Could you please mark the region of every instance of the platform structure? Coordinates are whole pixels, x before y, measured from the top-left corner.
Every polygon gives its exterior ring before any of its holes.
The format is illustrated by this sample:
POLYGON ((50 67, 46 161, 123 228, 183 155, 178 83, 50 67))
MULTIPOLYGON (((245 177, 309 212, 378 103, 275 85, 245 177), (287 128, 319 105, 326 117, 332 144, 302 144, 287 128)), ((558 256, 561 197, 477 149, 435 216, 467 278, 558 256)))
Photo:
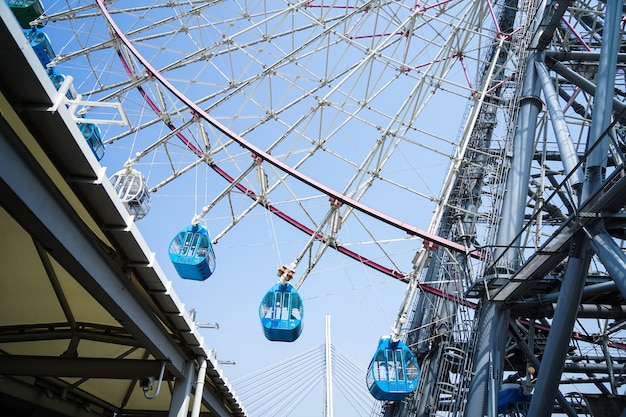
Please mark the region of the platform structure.
POLYGON ((245 417, 247 413, 230 385, 226 380, 212 351, 207 347, 197 325, 181 303, 135 225, 133 217, 118 199, 105 171, 88 147, 79 128, 65 107, 53 108, 58 93, 28 44, 6 3, 0 2, 0 49, 7 64, 0 67, 0 406, 6 415, 147 416, 205 415, 227 417, 245 417))

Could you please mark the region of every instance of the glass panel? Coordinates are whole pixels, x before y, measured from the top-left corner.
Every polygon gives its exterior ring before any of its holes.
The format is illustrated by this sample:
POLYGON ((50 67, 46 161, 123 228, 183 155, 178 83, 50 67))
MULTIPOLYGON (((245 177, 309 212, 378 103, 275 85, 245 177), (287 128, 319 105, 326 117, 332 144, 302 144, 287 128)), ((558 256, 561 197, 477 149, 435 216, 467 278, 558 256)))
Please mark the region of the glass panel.
POLYGON ((189 255, 191 256, 195 256, 198 245, 199 238, 199 234, 193 232, 192 237, 190 251, 189 255))
POLYGON ((402 350, 400 349, 396 349, 395 352, 395 362, 398 374, 398 380, 404 381, 404 372, 402 356, 402 350))
POLYGON ((126 193, 130 195, 129 196, 133 198, 136 197, 139 192, 140 188, 140 182, 138 177, 136 176, 129 176, 130 183, 128 187, 128 192, 126 193))
POLYGON ((130 180, 128 176, 125 175, 121 177, 122 181, 121 182, 121 187, 120 194, 122 194, 121 199, 122 197, 123 201, 127 201, 132 197, 129 195, 130 191, 129 180, 130 180))
POLYGON ((274 303, 275 301, 273 312, 273 319, 280 319, 281 307, 282 301, 282 297, 280 292, 276 292, 275 294, 275 298, 274 303))
POLYGON ((203 234, 200 239, 198 252, 197 255, 199 257, 205 258, 208 251, 209 244, 207 235, 203 234))
POLYGON ((285 292, 283 302, 281 314, 281 319, 286 320, 288 320, 290 316, 290 301, 291 295, 289 292, 285 292))
POLYGON ((394 351, 390 349, 386 349, 387 355, 387 362, 389 377, 389 381, 394 381, 397 379, 396 374, 396 367, 394 359, 394 351))
POLYGON ((178 255, 180 253, 181 247, 182 238, 180 232, 176 237, 171 243, 169 251, 170 251, 170 253, 178 255))
POLYGON ((292 294, 290 319, 300 320, 302 317, 302 307, 301 298, 292 294))
POLYGON ((184 243, 182 248, 181 249, 180 254, 184 256, 188 254, 193 236, 194 235, 190 233, 186 233, 184 239, 184 243))
POLYGON ((407 378, 410 380, 415 380, 417 379, 419 374, 418 365, 414 355, 411 354, 411 352, 405 351, 405 362, 406 366, 407 378))
POLYGON ((273 314, 273 310, 272 308, 274 301, 274 294, 273 292, 269 292, 265 297, 263 304, 262 311, 263 318, 267 318, 271 319, 273 314))
POLYGON ((383 381, 387 381, 387 370, 384 352, 385 351, 379 350, 376 355, 374 363, 374 369, 375 379, 383 381))
POLYGON ((376 362, 371 362, 366 375, 366 383, 368 387, 372 386, 374 382, 374 379, 378 379, 378 374, 374 375, 377 371, 377 366, 376 362))

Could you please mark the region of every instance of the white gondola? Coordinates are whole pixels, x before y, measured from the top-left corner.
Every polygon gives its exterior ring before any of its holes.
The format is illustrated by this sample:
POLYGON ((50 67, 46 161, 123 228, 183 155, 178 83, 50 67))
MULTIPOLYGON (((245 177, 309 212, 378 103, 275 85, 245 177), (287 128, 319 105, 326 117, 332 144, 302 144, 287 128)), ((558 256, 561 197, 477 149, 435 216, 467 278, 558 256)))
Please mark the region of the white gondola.
POLYGON ((129 168, 125 168, 112 176, 111 181, 115 189, 118 196, 122 201, 130 213, 138 220, 146 216, 151 206, 151 200, 144 176, 137 170, 129 168))

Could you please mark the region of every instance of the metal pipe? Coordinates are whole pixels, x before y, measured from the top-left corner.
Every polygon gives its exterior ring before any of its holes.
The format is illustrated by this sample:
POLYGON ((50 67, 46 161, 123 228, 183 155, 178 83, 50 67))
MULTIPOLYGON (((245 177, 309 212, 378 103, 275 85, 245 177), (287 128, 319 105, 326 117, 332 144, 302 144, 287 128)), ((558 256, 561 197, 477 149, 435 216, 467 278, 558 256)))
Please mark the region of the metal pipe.
POLYGON ((492 397, 499 392, 502 375, 503 356, 499 352, 503 352, 508 335, 509 311, 496 303, 487 301, 482 304, 479 313, 480 317, 477 332, 476 350, 473 367, 475 374, 470 383, 468 399, 465 410, 465 416, 482 416, 497 417, 492 407, 495 403, 497 408, 497 398, 492 397))
POLYGON ((586 183, 581 194, 581 203, 593 195, 603 182, 607 161, 609 137, 603 134, 611 123, 612 119, 615 79, 617 64, 617 54, 619 50, 621 34, 620 22, 621 18, 618 2, 609 1, 606 6, 605 23, 597 72, 597 81, 596 94, 594 98, 594 110, 587 141, 587 149, 591 151, 587 158, 585 170, 586 183))
MULTIPOLYGON (((544 295, 537 296, 529 299, 513 303, 511 309, 518 312, 537 308, 556 301, 559 293, 557 292, 544 295)), ((586 297, 610 292, 617 288, 614 281, 607 281, 601 283, 589 285, 586 286, 583 291, 583 296, 586 297)))
MULTIPOLYGON (((546 57, 549 57, 561 62, 564 61, 574 61, 578 62, 581 61, 596 62, 600 59, 600 52, 580 51, 545 51, 546 57)), ((626 62, 626 54, 622 53, 618 53, 616 56, 618 62, 626 62)))
POLYGON ((151 388, 152 387, 144 388, 144 396, 148 399, 153 399, 157 397, 159 395, 162 383, 166 365, 165 361, 164 363, 163 361, 162 365, 156 390, 157 391, 153 394, 149 394, 148 392, 151 388))
MULTIPOLYGON (((517 268, 519 257, 519 244, 512 242, 522 228, 532 159, 534 154, 534 141, 538 114, 542 104, 539 97, 540 90, 534 61, 538 58, 535 52, 528 57, 522 92, 518 123, 513 143, 511 167, 507 179, 506 187, 507 191, 504 197, 501 217, 507 220, 500 223, 496 240, 494 254, 497 269, 509 273, 517 268), (504 248, 513 248, 508 251, 504 248)), ((498 392, 501 378, 501 364, 495 364, 490 360, 496 356, 494 352, 502 352, 507 334, 506 330, 510 312, 497 306, 492 301, 486 301, 481 305, 476 351, 473 361, 474 376, 470 384, 468 399, 465 411, 465 416, 479 416, 492 415, 490 392, 498 392)))
POLYGON ((564 365, 563 372, 566 373, 582 373, 586 374, 590 373, 597 374, 605 374, 610 375, 612 371, 622 374, 626 369, 626 365, 622 364, 617 364, 613 363, 610 367, 607 362, 601 363, 592 363, 584 362, 582 363, 567 363, 564 365))
POLYGON ((517 268, 519 257, 519 244, 511 241, 517 236, 518 242, 520 238, 518 234, 522 228, 532 159, 534 155, 534 142, 538 115, 542 104, 539 96, 540 92, 540 87, 534 62, 537 58, 537 54, 531 54, 528 59, 527 68, 522 89, 518 122, 513 145, 511 166, 507 179, 506 192, 503 203, 501 218, 507 220, 500 223, 495 245, 494 257, 497 261, 497 268, 512 271, 517 268), (505 251, 509 247, 517 248, 505 251))
POLYGON ((616 395, 618 394, 617 389, 616 381, 614 371, 615 370, 609 350, 608 340, 608 336, 605 331, 606 327, 606 322, 601 327, 603 351, 606 359, 607 370, 609 374, 610 379, 610 383, 612 394, 616 395))
MULTIPOLYGON (((596 91, 597 89, 596 85, 579 74, 568 68, 563 64, 550 58, 551 59, 546 59, 546 63, 549 67, 585 92, 595 97, 598 95, 596 91)), ((622 113, 626 107, 626 105, 614 97, 612 100, 612 108, 617 113, 622 113)), ((623 124, 626 120, 626 119, 623 115, 620 120, 623 124)), ((612 93, 610 97, 613 97, 612 93)))
POLYGON ((555 313, 550 333, 547 341, 544 355, 540 364, 542 364, 528 414, 529 417, 547 417, 551 415, 555 397, 558 391, 558 386, 576 317, 577 308, 581 298, 585 280, 587 268, 589 261, 588 250, 589 244, 583 235, 579 235, 574 239, 573 248, 565 273, 557 303, 558 307, 555 313))
POLYGON ((500 384, 501 374, 500 369, 499 350, 494 352, 490 352, 489 379, 488 408, 487 406, 488 413, 488 417, 498 417, 498 400, 500 389, 500 384))
POLYGON ((193 403, 192 408, 191 417, 199 417, 204 388, 204 383, 206 375, 206 371, 207 365, 205 357, 198 357, 199 369, 196 384, 193 403))
POLYGON ((572 140, 564 114, 559 104, 558 94, 553 84, 547 69, 543 61, 536 60, 535 65, 542 87, 554 132, 564 168, 566 174, 575 173, 568 178, 568 181, 573 190, 578 190, 584 179, 582 168, 580 167, 576 149, 572 140))
MULTIPOLYGON (((620 320, 626 318, 626 306, 615 304, 579 304, 577 312, 577 318, 588 318, 609 319, 620 320)), ((510 309, 513 316, 525 317, 543 317, 552 318, 557 308, 557 303, 548 303, 539 305, 533 304, 529 305, 521 304, 510 309)))
POLYGON ((585 228, 583 229, 589 237, 593 248, 604 266, 623 296, 626 296, 626 255, 609 234, 606 230, 603 225, 599 225, 595 230, 590 231, 585 228))

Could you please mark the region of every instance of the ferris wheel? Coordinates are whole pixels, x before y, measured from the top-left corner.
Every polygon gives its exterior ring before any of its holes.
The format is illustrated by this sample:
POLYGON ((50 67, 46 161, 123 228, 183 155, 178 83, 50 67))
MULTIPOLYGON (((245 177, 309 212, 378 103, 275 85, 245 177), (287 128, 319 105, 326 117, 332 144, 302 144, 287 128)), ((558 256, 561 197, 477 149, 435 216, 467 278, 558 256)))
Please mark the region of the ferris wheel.
MULTIPOLYGON (((326 250, 334 250, 394 278, 405 280, 422 238, 463 252, 465 246, 437 238, 428 219, 444 204, 440 193, 459 161, 460 130, 470 104, 478 98, 487 49, 499 35, 490 3, 468 4, 462 1, 424 2, 414 7, 395 2, 333 2, 317 1, 261 3, 185 1, 169 3, 147 1, 119 2, 68 1, 51 3, 30 25, 53 35, 54 54, 46 68, 73 78, 72 87, 83 101, 75 101, 75 116, 97 124, 105 151, 100 158, 126 162, 112 178, 121 197, 137 220, 149 214, 150 195, 181 183, 199 166, 210 167, 206 196, 172 244, 176 252, 203 239, 189 230, 210 223, 211 237, 203 241, 215 244, 250 213, 263 209, 310 237, 281 268, 282 281, 293 278, 297 290, 326 250)), ((205 280, 215 268, 215 259, 197 261, 183 277, 205 280)), ((202 257, 215 254, 206 246, 202 257)))
POLYGON ((126 155, 126 171, 148 178, 145 194, 156 193, 199 165, 207 164, 222 181, 211 180, 211 193, 191 223, 209 217, 215 242, 257 206, 263 207, 312 237, 305 250, 314 253, 307 265, 300 265, 302 254, 294 259, 302 278, 329 246, 360 260, 366 260, 385 273, 401 279, 405 266, 380 245, 400 245, 406 234, 416 236, 427 233, 425 224, 440 201, 439 194, 458 145, 459 128, 480 81, 477 76, 485 65, 483 45, 498 35, 491 27, 468 37, 469 28, 487 26, 493 11, 488 6, 448 2, 413 8, 394 3, 351 5, 310 1, 278 4, 272 9, 257 3, 183 1, 176 4, 157 2, 86 2, 54 2, 37 22, 55 31, 54 58, 46 65, 64 74, 72 73, 75 89, 90 103, 75 110, 82 118, 98 120, 106 152, 126 155), (369 242, 352 251, 343 243, 369 242), (351 226, 352 238, 342 239, 342 230, 351 226), (229 216, 211 215, 224 205, 229 216), (371 232, 371 223, 389 226, 371 232))
MULTIPOLYGON (((192 194, 203 193, 169 245, 170 256, 182 278, 206 280, 219 265, 219 241, 261 211, 306 238, 296 247, 290 245, 278 270, 279 279, 262 300, 259 313, 267 339, 293 342, 302 332, 303 303, 297 291, 328 252, 336 252, 394 279, 409 283, 390 337, 382 338, 368 373, 370 392, 382 401, 403 400, 418 387, 423 404, 451 404, 450 413, 461 412, 456 389, 470 390, 454 380, 473 371, 464 364, 481 317, 467 312, 478 306, 467 298, 509 301, 495 276, 513 271, 528 258, 551 266, 542 287, 529 295, 512 288, 513 295, 538 303, 536 293, 554 291, 563 258, 543 261, 541 247, 560 244, 556 237, 570 215, 576 214, 575 195, 584 180, 577 159, 591 124, 594 90, 584 79, 597 77, 597 66, 580 61, 599 50, 604 33, 604 2, 575 2, 577 7, 546 8, 544 2, 490 1, 342 1, 308 0, 298 2, 218 1, 70 1, 46 3, 45 13, 25 13, 23 28, 35 39, 41 31, 50 35, 49 48, 41 47, 42 60, 59 90, 67 91, 67 103, 99 160, 120 163, 112 182, 136 221, 150 214, 154 196, 187 186, 192 194), (501 216, 508 217, 503 199, 510 163, 518 149, 511 145, 521 108, 527 102, 538 112, 538 134, 532 138, 533 171, 517 175, 523 186, 519 241, 497 239, 501 216), (553 94, 543 110, 540 94, 521 86, 534 50, 552 52, 535 63, 547 97, 552 81, 565 105, 559 111, 553 94), (546 121, 561 117, 571 130, 567 140, 547 132, 546 121), (403 387, 389 381, 390 364, 404 372, 403 387), (416 359, 425 360, 424 378, 434 384, 420 383, 416 359), (414 299, 419 290, 435 297, 414 299), (439 370, 450 375, 439 381, 439 370)), ((620 131, 613 133, 610 161, 619 166, 620 131)))
MULTIPOLYGON (((43 62, 59 88, 68 89, 68 104, 78 123, 97 133, 94 152, 104 165, 113 160, 120 166, 110 180, 135 221, 150 215, 152 196, 173 188, 197 187, 197 171, 203 169, 205 193, 169 245, 170 258, 182 278, 203 281, 220 265, 214 250, 220 240, 252 214, 262 210, 307 237, 278 270, 279 280, 262 299, 258 314, 267 340, 291 342, 302 333, 304 307, 298 289, 327 251, 334 251, 392 278, 407 282, 414 276, 422 241, 460 253, 476 252, 470 244, 450 241, 433 233, 462 160, 464 125, 472 104, 485 98, 481 90, 490 47, 499 37, 494 8, 487 2, 422 2, 415 6, 396 2, 332 2, 311 0, 277 3, 249 2, 69 1, 46 4, 44 13, 32 12, 21 26, 48 34, 52 51, 43 62)), ((416 389, 420 372, 413 352, 399 340, 411 297, 406 297, 391 337, 382 339, 375 355, 376 373, 368 372, 369 391, 379 400, 400 399, 416 389), (381 380, 390 374, 389 366, 410 377, 401 384, 381 380)))

